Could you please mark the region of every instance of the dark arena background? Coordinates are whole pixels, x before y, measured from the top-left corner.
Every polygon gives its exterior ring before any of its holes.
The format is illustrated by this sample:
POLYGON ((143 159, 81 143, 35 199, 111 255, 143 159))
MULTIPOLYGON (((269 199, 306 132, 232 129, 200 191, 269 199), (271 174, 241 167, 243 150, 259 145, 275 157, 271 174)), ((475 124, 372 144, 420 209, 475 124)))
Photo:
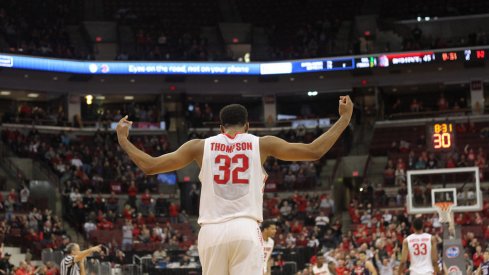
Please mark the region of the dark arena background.
POLYGON ((379 275, 397 274, 403 239, 412 232, 413 214, 423 214, 425 231, 435 236, 443 274, 473 274, 485 260, 482 255, 489 243, 489 171, 487 165, 489 138, 489 66, 489 0, 460 1, 456 0, 123 0, 49 0, 37 1, 0 0, 0 237, 0 274, 59 274, 67 243, 77 242, 82 250, 102 243, 103 249, 86 260, 87 274, 179 274, 202 274, 196 242, 200 227, 197 221, 200 194, 199 167, 194 164, 178 171, 148 177, 135 165, 119 146, 114 127, 125 114, 133 123, 129 139, 138 147, 154 157, 171 152, 190 139, 208 137, 219 133, 219 109, 234 102, 244 105, 249 111, 250 133, 260 136, 273 134, 291 142, 311 142, 338 121, 338 96, 349 95, 355 104, 351 123, 331 150, 319 160, 308 162, 284 162, 270 158, 263 164, 268 176, 264 190, 263 218, 276 224, 270 274, 311 275, 321 255, 331 275, 353 274, 366 264, 359 256, 363 251, 379 275), (448 238, 446 224, 441 223, 437 212, 438 202, 453 204, 456 239, 448 238), (450 266, 448 260, 459 257, 462 264, 450 266))

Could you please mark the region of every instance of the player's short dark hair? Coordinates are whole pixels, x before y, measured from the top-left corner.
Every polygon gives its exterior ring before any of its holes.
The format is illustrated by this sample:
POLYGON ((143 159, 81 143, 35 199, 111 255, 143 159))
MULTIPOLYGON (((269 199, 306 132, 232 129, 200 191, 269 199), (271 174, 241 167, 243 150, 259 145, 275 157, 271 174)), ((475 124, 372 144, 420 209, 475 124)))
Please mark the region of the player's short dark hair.
POLYGON ((263 221, 261 225, 261 227, 262 231, 268 229, 270 226, 275 225, 277 225, 272 221, 263 221))
POLYGON ((231 104, 224 107, 220 110, 220 115, 219 113, 221 125, 225 127, 236 126, 241 126, 245 125, 248 121, 248 112, 246 108, 242 105, 238 104, 231 104))
POLYGON ((413 221, 413 228, 418 231, 423 229, 423 224, 424 224, 422 219, 420 218, 415 218, 413 221))

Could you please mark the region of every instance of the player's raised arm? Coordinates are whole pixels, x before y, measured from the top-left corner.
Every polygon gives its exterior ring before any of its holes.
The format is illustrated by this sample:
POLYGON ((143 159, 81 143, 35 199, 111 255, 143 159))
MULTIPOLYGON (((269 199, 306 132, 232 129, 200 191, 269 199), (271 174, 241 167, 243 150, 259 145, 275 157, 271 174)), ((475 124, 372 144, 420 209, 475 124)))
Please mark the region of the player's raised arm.
MULTIPOLYGON (((82 251, 79 251, 79 245, 78 248, 79 253, 78 251, 74 256, 73 259, 74 262, 79 262, 83 260, 94 253, 97 253, 101 251, 101 245, 97 245, 82 251)), ((74 245, 76 244, 71 244, 71 247, 68 247, 67 250, 71 253, 73 253, 74 248, 75 249, 74 245)))
POLYGON ((202 140, 197 139, 188 141, 175 151, 158 157, 153 157, 149 155, 135 146, 128 140, 129 126, 133 123, 127 120, 127 116, 124 116, 119 122, 116 128, 118 141, 123 150, 127 153, 129 157, 146 175, 150 175, 172 171, 177 170, 186 166, 196 159, 200 149, 202 152, 202 140))
POLYGON ((407 239, 404 239, 402 247, 401 258, 399 267, 398 271, 398 275, 403 275, 405 272, 406 263, 408 259, 409 248, 408 247, 407 239))
POLYGON ((339 110, 340 118, 328 131, 324 133, 309 144, 299 143, 290 143, 280 138, 272 136, 265 136, 260 139, 260 151, 262 152, 262 156, 266 157, 270 156, 287 161, 304 161, 317 160, 327 153, 348 126, 352 115, 353 108, 353 104, 349 96, 341 96, 339 102, 339 110))

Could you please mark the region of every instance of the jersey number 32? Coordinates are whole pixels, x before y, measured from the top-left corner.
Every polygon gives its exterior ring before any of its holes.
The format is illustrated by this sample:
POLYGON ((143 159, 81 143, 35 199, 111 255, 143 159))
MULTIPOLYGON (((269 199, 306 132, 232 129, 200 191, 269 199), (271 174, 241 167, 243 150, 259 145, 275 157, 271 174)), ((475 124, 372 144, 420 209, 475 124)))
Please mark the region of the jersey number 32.
POLYGON ((219 174, 214 174, 214 182, 218 184, 226 184, 231 180, 231 184, 249 184, 249 180, 248 177, 243 178, 243 174, 249 169, 249 158, 244 154, 237 154, 232 157, 225 155, 220 155, 216 156, 215 160, 215 164, 219 165, 219 174))

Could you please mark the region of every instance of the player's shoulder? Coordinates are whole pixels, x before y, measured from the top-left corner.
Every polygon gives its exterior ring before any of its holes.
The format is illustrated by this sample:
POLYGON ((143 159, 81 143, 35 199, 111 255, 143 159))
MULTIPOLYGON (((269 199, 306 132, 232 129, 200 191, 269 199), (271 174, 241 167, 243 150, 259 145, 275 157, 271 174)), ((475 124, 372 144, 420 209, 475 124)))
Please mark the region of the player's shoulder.
POLYGON ((192 139, 188 141, 185 144, 189 146, 203 146, 205 142, 205 139, 192 139))
POLYGON ((280 138, 275 136, 269 135, 264 135, 266 136, 262 136, 258 137, 260 145, 261 148, 266 147, 274 146, 281 141, 284 141, 280 138))
POLYGON ((181 146, 182 151, 183 149, 182 153, 187 154, 193 155, 198 154, 198 155, 203 153, 204 148, 205 144, 205 139, 193 139, 188 141, 181 146))

